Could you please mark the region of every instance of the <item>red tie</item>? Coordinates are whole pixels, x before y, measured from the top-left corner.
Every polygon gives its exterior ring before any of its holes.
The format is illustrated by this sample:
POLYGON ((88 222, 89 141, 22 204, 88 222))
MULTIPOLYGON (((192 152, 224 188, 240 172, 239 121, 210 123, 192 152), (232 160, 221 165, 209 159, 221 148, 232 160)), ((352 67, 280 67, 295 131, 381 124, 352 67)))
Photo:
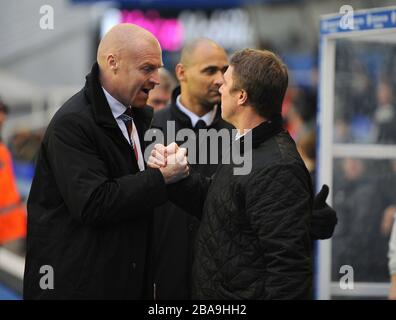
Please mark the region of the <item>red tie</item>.
POLYGON ((126 115, 131 119, 123 122, 125 123, 128 133, 128 135, 130 139, 134 152, 136 160, 137 162, 138 160, 138 154, 137 149, 134 143, 132 136, 132 130, 133 126, 132 121, 132 109, 128 107, 124 113, 126 115))

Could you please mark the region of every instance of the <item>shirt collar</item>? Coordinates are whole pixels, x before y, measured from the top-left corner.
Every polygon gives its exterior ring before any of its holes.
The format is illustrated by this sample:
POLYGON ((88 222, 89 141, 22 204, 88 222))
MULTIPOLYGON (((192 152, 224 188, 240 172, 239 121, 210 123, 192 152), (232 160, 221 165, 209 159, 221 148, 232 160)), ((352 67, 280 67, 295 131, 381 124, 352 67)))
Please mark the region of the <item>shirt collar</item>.
POLYGON ((238 140, 245 135, 250 131, 252 130, 250 129, 244 129, 242 133, 241 134, 239 130, 238 129, 235 137, 235 141, 238 140))
POLYGON ((110 107, 112 113, 115 119, 116 119, 122 115, 126 110, 127 108, 120 102, 112 96, 102 87, 104 93, 110 107))
POLYGON ((210 111, 201 117, 198 116, 184 106, 182 104, 180 100, 180 95, 178 95, 176 99, 176 104, 180 111, 184 113, 189 117, 191 121, 192 127, 195 127, 196 123, 200 120, 202 120, 207 124, 205 125, 210 126, 213 122, 215 118, 217 110, 217 105, 210 111))

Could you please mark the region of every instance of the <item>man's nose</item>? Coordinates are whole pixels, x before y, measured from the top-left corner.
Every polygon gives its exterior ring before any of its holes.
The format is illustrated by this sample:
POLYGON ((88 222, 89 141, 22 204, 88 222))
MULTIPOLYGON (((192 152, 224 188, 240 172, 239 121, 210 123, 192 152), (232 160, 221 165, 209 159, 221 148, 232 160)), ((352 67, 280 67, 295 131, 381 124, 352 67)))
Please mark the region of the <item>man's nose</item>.
POLYGON ((160 80, 159 71, 158 69, 155 71, 154 71, 150 79, 150 81, 154 83, 155 85, 159 85, 160 84, 160 80))
POLYGON ((215 84, 220 87, 224 82, 223 77, 223 75, 221 71, 218 71, 215 76, 214 84, 215 84))

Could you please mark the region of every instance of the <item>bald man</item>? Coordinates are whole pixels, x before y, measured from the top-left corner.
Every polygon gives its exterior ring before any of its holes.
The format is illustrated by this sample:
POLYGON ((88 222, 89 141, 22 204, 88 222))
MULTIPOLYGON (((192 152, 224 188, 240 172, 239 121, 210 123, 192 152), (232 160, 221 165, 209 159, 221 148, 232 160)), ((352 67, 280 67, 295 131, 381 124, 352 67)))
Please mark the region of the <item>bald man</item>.
POLYGON ((27 251, 24 284, 24 299, 140 299, 153 297, 152 269, 150 249, 152 212, 154 207, 166 202, 166 184, 177 181, 189 174, 186 161, 174 163, 169 170, 147 168, 143 158, 145 144, 143 137, 151 122, 153 113, 152 109, 146 106, 149 91, 157 85, 159 80, 158 69, 162 66, 161 49, 155 37, 145 29, 129 24, 122 24, 114 27, 106 34, 100 43, 97 54, 97 61, 86 78, 85 86, 62 106, 50 122, 39 152, 35 173, 28 201, 28 222, 27 251))

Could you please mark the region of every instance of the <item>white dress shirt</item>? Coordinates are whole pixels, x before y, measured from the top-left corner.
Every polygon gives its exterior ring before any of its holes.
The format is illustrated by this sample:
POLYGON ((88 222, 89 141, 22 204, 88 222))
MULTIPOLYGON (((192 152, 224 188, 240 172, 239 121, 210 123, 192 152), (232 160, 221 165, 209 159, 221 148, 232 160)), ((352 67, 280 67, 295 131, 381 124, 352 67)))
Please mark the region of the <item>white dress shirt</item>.
POLYGON ((181 104, 180 98, 180 94, 176 100, 176 104, 179 109, 180 110, 190 118, 192 125, 193 129, 199 120, 203 120, 206 124, 208 126, 210 126, 214 120, 216 115, 217 109, 217 105, 210 111, 201 117, 198 116, 194 113, 181 104))
POLYGON ((244 129, 243 132, 238 129, 235 137, 235 141, 238 140, 245 135, 250 131, 252 130, 250 129, 244 129))
POLYGON ((123 135, 130 145, 131 144, 137 150, 138 156, 138 164, 140 171, 144 171, 145 167, 144 166, 144 160, 143 155, 141 150, 141 146, 137 130, 133 120, 132 121, 132 130, 131 137, 128 137, 128 131, 126 126, 124 122, 120 117, 125 112, 127 108, 123 104, 113 97, 102 87, 106 98, 110 107, 112 113, 123 135))

